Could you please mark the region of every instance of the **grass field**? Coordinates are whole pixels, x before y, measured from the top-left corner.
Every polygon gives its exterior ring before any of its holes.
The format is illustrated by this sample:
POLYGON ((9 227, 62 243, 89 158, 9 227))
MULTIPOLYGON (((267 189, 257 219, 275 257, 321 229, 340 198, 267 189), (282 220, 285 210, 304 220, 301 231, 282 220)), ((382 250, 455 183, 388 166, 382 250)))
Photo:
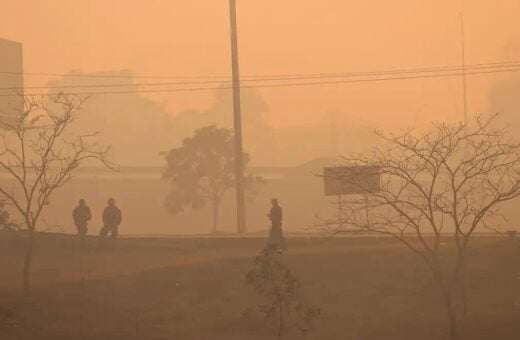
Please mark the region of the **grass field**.
MULTIPOLYGON (((252 265, 253 257, 263 248, 264 240, 260 238, 214 238, 120 239, 116 250, 99 249, 94 239, 90 239, 90 249, 84 254, 74 247, 74 240, 67 236, 47 236, 40 239, 33 270, 33 291, 29 297, 20 293, 20 282, 23 247, 5 236, 0 242, 0 339, 179 339, 183 340, 224 339, 274 339, 273 332, 259 320, 243 317, 243 311, 259 302, 255 292, 246 286, 244 275, 252 265)), ((409 251, 393 240, 370 238, 290 238, 285 261, 301 282, 305 300, 309 304, 322 308, 322 315, 317 319, 311 332, 305 335, 295 332, 287 334, 288 339, 447 339, 447 325, 442 302, 427 270, 409 251)), ((464 325, 464 339, 520 339, 520 243, 493 237, 483 237, 475 240, 470 252, 466 284, 469 298, 468 313, 464 325)))

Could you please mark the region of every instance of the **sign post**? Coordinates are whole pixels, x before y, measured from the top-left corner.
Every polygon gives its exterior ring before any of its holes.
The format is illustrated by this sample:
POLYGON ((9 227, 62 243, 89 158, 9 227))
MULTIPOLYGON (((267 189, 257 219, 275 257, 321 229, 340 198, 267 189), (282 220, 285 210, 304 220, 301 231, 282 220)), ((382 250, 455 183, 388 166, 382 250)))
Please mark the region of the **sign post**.
POLYGON ((379 192, 381 184, 380 176, 381 172, 379 167, 375 166, 348 166, 344 167, 332 167, 324 168, 323 177, 324 175, 324 190, 326 196, 338 196, 338 217, 341 217, 341 213, 343 208, 342 195, 363 195, 365 202, 366 221, 367 225, 370 223, 369 212, 368 195, 379 192))

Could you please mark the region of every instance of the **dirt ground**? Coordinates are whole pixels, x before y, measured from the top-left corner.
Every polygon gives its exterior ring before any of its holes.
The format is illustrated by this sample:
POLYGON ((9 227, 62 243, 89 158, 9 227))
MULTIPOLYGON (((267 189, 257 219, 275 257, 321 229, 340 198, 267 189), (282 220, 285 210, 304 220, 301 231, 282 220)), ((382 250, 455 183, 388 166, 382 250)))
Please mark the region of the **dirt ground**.
MULTIPOLYGON (((244 317, 244 310, 259 303, 255 291, 245 286, 245 274, 252 265, 254 256, 263 248, 264 240, 260 238, 214 238, 120 239, 116 250, 100 249, 95 239, 90 239, 88 252, 79 252, 71 236, 50 236, 40 237, 32 274, 32 292, 29 297, 21 293, 21 267, 23 259, 23 246, 6 236, 0 238, 0 339, 151 339, 203 340, 208 339, 274 339, 274 333, 259 320, 244 317)), ((288 239, 289 249, 285 257, 286 264, 301 281, 305 303, 322 308, 322 314, 316 321, 311 332, 304 334, 294 331, 287 334, 286 339, 447 339, 447 322, 439 293, 424 265, 411 253, 394 240, 370 238, 341 238, 331 239, 300 237, 288 239)), ((491 237, 483 237, 475 240, 471 249, 466 273, 469 304, 463 327, 464 339, 520 339, 520 242, 491 237)))

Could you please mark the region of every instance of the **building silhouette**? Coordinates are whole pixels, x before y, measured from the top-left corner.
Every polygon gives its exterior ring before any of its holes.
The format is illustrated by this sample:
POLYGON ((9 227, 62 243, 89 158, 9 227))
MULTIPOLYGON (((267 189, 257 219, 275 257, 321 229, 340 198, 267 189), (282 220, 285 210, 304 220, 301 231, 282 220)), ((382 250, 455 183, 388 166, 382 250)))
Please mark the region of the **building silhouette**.
POLYGON ((23 108, 23 48, 21 43, 0 38, 0 115, 4 117, 15 117, 23 108))

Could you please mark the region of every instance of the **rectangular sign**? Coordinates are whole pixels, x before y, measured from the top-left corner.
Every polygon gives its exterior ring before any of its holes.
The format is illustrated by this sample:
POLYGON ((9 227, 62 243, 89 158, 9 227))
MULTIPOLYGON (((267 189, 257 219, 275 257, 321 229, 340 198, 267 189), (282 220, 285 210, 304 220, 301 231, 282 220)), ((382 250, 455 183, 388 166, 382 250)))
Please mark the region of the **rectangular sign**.
POLYGON ((348 166, 344 167, 334 167, 324 168, 324 188, 326 196, 356 194, 366 194, 380 191, 380 179, 381 175, 380 168, 376 166, 348 166))

